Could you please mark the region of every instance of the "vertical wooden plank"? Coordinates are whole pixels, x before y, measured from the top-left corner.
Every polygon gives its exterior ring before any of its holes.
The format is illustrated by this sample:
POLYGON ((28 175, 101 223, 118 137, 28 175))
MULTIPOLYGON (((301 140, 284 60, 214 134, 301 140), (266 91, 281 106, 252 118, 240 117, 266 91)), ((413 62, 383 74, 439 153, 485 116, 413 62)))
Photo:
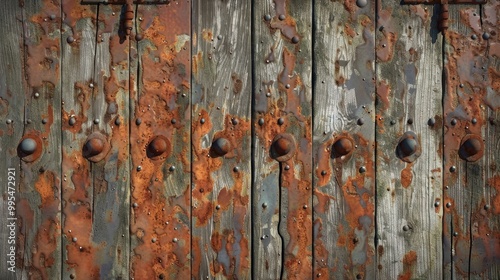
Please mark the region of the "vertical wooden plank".
POLYGON ((20 98, 25 98, 23 135, 18 150, 22 160, 21 165, 19 193, 21 198, 18 204, 19 226, 19 241, 20 249, 18 261, 22 264, 22 277, 41 279, 54 279, 60 277, 61 265, 61 202, 60 198, 61 168, 60 132, 61 126, 60 118, 61 98, 60 63, 60 5, 51 1, 24 2, 23 11, 24 57, 24 74, 26 81, 24 91, 17 93, 20 98), (30 142, 37 145, 29 148, 30 142))
POLYGON ((377 56, 376 73, 377 92, 376 113, 376 168, 377 200, 376 204, 377 234, 377 279, 411 279, 415 278, 432 279, 440 279, 442 275, 441 257, 442 253, 441 239, 442 227, 442 161, 441 157, 442 117, 442 37, 437 29, 438 5, 402 5, 395 1, 379 1, 377 16, 376 52, 377 56))
POLYGON ((375 85, 374 81, 375 53, 374 46, 375 20, 375 1, 332 2, 327 0, 315 1, 314 19, 316 28, 315 32, 314 61, 314 164, 315 168, 314 185, 314 273, 316 279, 360 279, 373 277, 375 273, 374 239, 375 229, 375 174, 374 170, 375 106, 375 85))
POLYGON ((95 256, 100 268, 99 279, 126 279, 129 275, 129 198, 130 194, 129 177, 129 50, 129 38, 123 30, 124 25, 120 15, 123 9, 122 5, 102 5, 98 5, 98 14, 95 61, 93 79, 92 110, 89 114, 89 118, 93 123, 82 152, 92 154, 99 151, 98 139, 104 138, 109 144, 109 148, 105 145, 103 151, 99 154, 96 162, 91 164, 91 175, 93 182, 93 209, 92 218, 93 224, 92 241, 99 246, 99 253, 95 256))
POLYGON ((131 88, 130 98, 131 108, 131 133, 130 137, 132 161, 131 174, 132 197, 131 230, 131 276, 135 279, 189 279, 191 272, 190 248, 191 192, 190 184, 191 176, 190 134, 191 130, 190 87, 191 72, 190 31, 191 2, 182 0, 163 5, 137 5, 135 17, 137 21, 133 31, 136 42, 131 45, 131 74, 130 78, 131 88))
POLYGON ((250 251, 251 245, 250 211, 251 159, 251 87, 252 83, 251 60, 251 0, 211 1, 198 0, 193 3, 193 96, 192 126, 193 176, 192 202, 193 208, 192 228, 193 238, 193 265, 192 278, 197 279, 215 278, 220 279, 251 279, 250 251))
MULTIPOLYGON (((62 23, 62 64, 61 68, 62 90, 62 107, 61 111, 62 123, 62 186, 63 236, 62 240, 63 252, 62 274, 64 279, 73 279, 80 278, 97 279, 100 275, 100 261, 98 257, 102 244, 95 243, 93 238, 94 224, 93 220, 94 210, 94 183, 91 162, 84 157, 83 149, 88 137, 92 132, 93 120, 94 73, 96 46, 97 15, 98 5, 82 5, 79 1, 62 1, 63 18, 62 23)), ((108 140, 103 140, 103 145, 109 145, 108 140)))
POLYGON ((499 227, 499 207, 497 197, 500 189, 499 152, 500 135, 497 128, 499 118, 500 98, 498 85, 500 66, 500 49, 498 45, 497 25, 499 21, 498 11, 499 3, 492 1, 483 7, 476 5, 458 6, 450 7, 451 24, 446 36, 445 46, 446 54, 446 92, 444 105, 445 113, 445 172, 446 197, 444 238, 445 246, 445 274, 456 279, 495 279, 499 277, 500 259, 499 246, 500 242, 499 227))
MULTIPOLYGON (((0 6, 0 35, 2 39, 0 46, 0 92, 0 155, 2 159, 0 163, 0 179, 2 195, 0 202, 0 214, 5 224, 0 230, 0 270, 6 279, 21 279, 23 265, 20 261, 21 246, 19 237, 20 231, 19 223, 24 221, 16 220, 19 216, 20 190, 20 162, 17 151, 18 144, 23 135, 23 129, 25 100, 27 93, 25 88, 24 71, 24 59, 23 16, 22 9, 16 1, 1 1, 0 6)), ((24 206, 28 208, 29 204, 24 206)))
POLYGON ((253 109, 255 134, 254 143, 254 177, 252 213, 254 222, 253 269, 253 277, 257 279, 308 279, 312 277, 312 130, 312 89, 311 85, 312 57, 311 35, 312 31, 312 1, 257 0, 253 2, 254 12, 254 55, 254 105, 253 109))

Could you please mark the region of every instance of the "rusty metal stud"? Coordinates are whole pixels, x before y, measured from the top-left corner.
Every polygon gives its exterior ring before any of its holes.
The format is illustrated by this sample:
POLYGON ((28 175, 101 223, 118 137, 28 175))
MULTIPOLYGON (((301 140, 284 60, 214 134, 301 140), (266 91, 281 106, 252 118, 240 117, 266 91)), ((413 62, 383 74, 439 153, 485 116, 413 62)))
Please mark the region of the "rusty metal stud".
POLYGON ((359 168, 359 172, 361 173, 365 173, 366 171, 366 167, 362 166, 359 168))
POLYGON ((265 122, 263 118, 260 118, 258 122, 258 123, 260 126, 264 125, 265 122))
POLYGON ((293 44, 297 44, 299 42, 299 38, 297 36, 293 36, 291 40, 291 41, 293 44))
POLYGON ((438 201, 437 200, 434 204, 435 207, 439 207, 440 206, 440 202, 438 201))
POLYGON ((179 241, 178 240, 177 238, 173 238, 173 240, 171 240, 175 243, 179 241))
POLYGON ((430 118, 427 123, 429 126, 434 126, 436 122, 435 119, 436 118, 430 118))
POLYGON ((457 124, 457 120, 456 119, 452 119, 450 123, 450 124, 454 126, 455 125, 457 124))
POLYGON ((447 204, 446 202, 446 207, 449 208, 450 208, 452 204, 449 202, 447 204))
POLYGON ((138 206, 138 204, 136 203, 134 203, 132 204, 133 208, 137 208, 138 206))
POLYGON ((332 147, 332 152, 334 157, 340 157, 345 156, 351 153, 353 149, 354 145, 352 140, 344 136, 340 136, 334 143, 332 147))
POLYGON ((74 274, 70 274, 69 278, 70 276, 70 279, 75 279, 75 275, 74 274))
POLYGON ((357 123, 360 127, 361 126, 364 124, 364 120, 361 118, 360 117, 357 121, 357 123))
POLYGON ((70 126, 72 126, 76 124, 76 120, 75 117, 70 117, 69 121, 68 122, 70 126))
POLYGON ((408 225, 404 225, 406 226, 403 226, 403 231, 408 231, 409 230, 409 226, 408 225))
POLYGON ((135 39, 137 41, 141 41, 143 39, 143 35, 141 34, 136 34, 135 39))
POLYGON ((365 7, 368 3, 368 1, 366 0, 356 0, 356 5, 360 8, 361 8, 365 7))
POLYGON ((40 95, 37 91, 34 95, 35 98, 38 98, 40 95))
POLYGON ((201 124, 204 124, 206 122, 204 118, 203 117, 200 121, 201 124))
POLYGON ((364 277, 360 274, 357 274, 356 277, 356 279, 361 279, 364 277))
POLYGON ((280 125, 283 125, 284 123, 284 119, 283 118, 279 118, 277 122, 279 126, 280 125))
POLYGON ((137 124, 135 125, 140 125, 142 122, 143 121, 139 118, 137 118, 135 122, 137 124))
POLYGON ((490 208, 490 205, 486 204, 485 206, 484 204, 484 209, 487 210, 491 209, 490 208))
POLYGON ((484 152, 484 143, 480 135, 468 134, 462 139, 459 151, 459 155, 461 159, 471 162, 476 161, 482 157, 484 152))
POLYGON ((490 38, 490 33, 486 32, 484 32, 482 36, 483 39, 485 40, 489 40, 490 38))
POLYGON ((458 232, 454 232, 453 235, 455 237, 457 237, 459 235, 458 232))
POLYGON ((290 166, 289 165, 285 165, 284 169, 287 170, 291 169, 290 168, 290 166))
POLYGON ((221 206, 220 208, 220 205, 216 205, 215 209, 216 207, 216 210, 220 210, 221 206))
POLYGON ((172 124, 176 124, 177 120, 176 122, 176 119, 172 119, 171 122, 172 124))
POLYGON ((472 124, 476 124, 477 123, 477 119, 475 118, 474 117, 471 121, 472 124))
POLYGON ((400 138, 396 150, 396 155, 402 160, 406 162, 412 162, 416 160, 420 156, 421 152, 421 148, 418 142, 417 135, 411 131, 406 131, 400 138))
POLYGON ((230 141, 225 138, 221 137, 213 141, 210 150, 210 155, 214 157, 221 157, 228 153, 231 149, 231 145, 230 141))
POLYGON ((233 125, 237 125, 239 122, 235 117, 234 119, 233 117, 232 122, 233 125))
POLYGON ((75 237, 73 237, 72 240, 73 242, 77 242, 77 238, 75 237))
POLYGON ((391 120, 390 123, 390 125, 395 125, 396 123, 396 121, 395 120, 391 120))
POLYGON ((70 36, 68 37, 67 38, 67 43, 71 44, 72 43, 75 41, 74 37, 70 36))
POLYGON ((123 20, 123 26, 125 29, 126 35, 130 35, 131 31, 133 27, 134 11, 133 5, 129 4, 127 4, 125 14, 123 20))
POLYGON ((238 170, 240 170, 238 166, 236 166, 233 168, 233 172, 237 172, 236 173, 240 171, 238 170))
POLYGON ((476 34, 472 34, 471 37, 472 40, 476 40, 477 39, 477 35, 476 34))
POLYGON ((270 152, 271 157, 281 162, 285 161, 291 158, 295 153, 296 149, 295 138, 291 135, 286 133, 282 133, 277 135, 273 140, 271 147, 270 152))
POLYGON ((26 156, 29 155, 33 154, 35 152, 37 148, 37 144, 35 140, 31 138, 26 138, 20 142, 19 147, 20 151, 26 155, 26 156))
POLYGON ((93 124, 99 124, 100 122, 100 120, 99 119, 95 119, 93 122, 95 123, 93 124))
POLYGON ((322 176, 324 176, 328 173, 324 170, 322 170, 321 173, 322 176))
POLYGON ((7 119, 6 122, 6 124, 11 124, 13 121, 11 119, 7 119))
POLYGON ((264 20, 266 21, 270 21, 271 19, 271 15, 267 14, 264 16, 264 20))
POLYGON ((411 125, 412 123, 413 125, 413 119, 411 118, 410 117, 407 121, 407 123, 411 125))
POLYGON ((263 204, 262 202, 262 207, 265 208, 267 208, 268 204, 264 202, 263 204))
POLYGON ((118 116, 115 120, 115 125, 119 126, 121 123, 121 121, 119 117, 118 116))
POLYGON ((41 124, 45 124, 49 121, 45 118, 44 119, 43 118, 41 122, 43 123, 41 124))
POLYGON ((138 165, 140 166, 137 166, 136 170, 139 171, 140 171, 142 170, 142 166, 138 165))
POLYGON ((170 144, 167 138, 162 135, 157 135, 150 141, 147 147, 147 156, 152 159, 157 159, 168 155, 170 151, 170 144))
POLYGON ((279 20, 285 20, 286 16, 282 14, 279 15, 279 20))
POLYGON ((455 172, 456 170, 456 166, 451 166, 449 169, 450 172, 455 172))
POLYGON ((176 167, 172 165, 171 167, 170 165, 169 171, 172 172, 176 170, 176 167))
POLYGON ((100 161, 105 158, 109 150, 110 146, 105 136, 97 132, 95 132, 89 135, 82 149, 82 154, 88 161, 96 162, 100 161))

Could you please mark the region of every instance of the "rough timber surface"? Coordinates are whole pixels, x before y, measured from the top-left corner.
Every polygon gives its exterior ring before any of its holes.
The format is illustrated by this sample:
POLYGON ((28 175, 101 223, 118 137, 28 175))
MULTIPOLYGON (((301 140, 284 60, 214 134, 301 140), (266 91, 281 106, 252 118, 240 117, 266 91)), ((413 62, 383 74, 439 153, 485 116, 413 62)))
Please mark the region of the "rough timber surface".
POLYGON ((252 214, 254 223, 253 229, 254 243, 252 248, 253 260, 253 277, 257 279, 307 279, 312 277, 312 106, 312 83, 311 79, 312 65, 312 5, 311 1, 259 0, 254 2, 253 23, 253 56, 254 66, 253 123, 255 134, 253 142, 254 152, 254 177, 252 214))
POLYGON ((440 279, 442 250, 441 246, 442 210, 442 124, 442 36, 437 30, 438 5, 401 5, 395 1, 379 1, 377 14, 376 53, 377 57, 376 66, 376 177, 377 191, 376 210, 377 230, 376 237, 377 279, 440 279))
POLYGON ((220 279, 251 279, 251 229, 250 216, 251 154, 251 89, 252 82, 251 61, 251 0, 223 1, 208 1, 198 0, 193 3, 193 52, 192 127, 193 174, 192 205, 193 209, 192 232, 193 279, 206 279, 206 277, 220 279))
POLYGON ((314 278, 319 279, 339 279, 372 278, 375 272, 374 236, 375 232, 375 215, 374 130, 375 84, 374 80, 375 54, 374 46, 375 26, 375 1, 367 1, 367 5, 360 9, 354 2, 334 2, 326 0, 315 2, 315 15, 314 78, 314 188, 314 278), (360 168, 365 168, 366 172, 359 172, 360 168))
POLYGON ((499 149, 500 135, 498 131, 500 102, 499 87, 499 60, 500 55, 499 40, 496 27, 499 23, 498 2, 492 1, 484 6, 470 5, 450 7, 451 24, 445 38, 445 49, 446 91, 444 99, 445 143, 444 154, 445 188, 445 216, 443 232, 444 252, 444 272, 447 277, 457 279, 495 279, 499 278, 500 258, 498 247, 500 243, 499 226, 499 204, 497 199, 500 188, 499 149), (476 139, 476 145, 466 148, 467 139, 476 139))
POLYGON ((190 88, 191 72, 190 50, 191 42, 191 29, 190 25, 191 5, 190 1, 182 0, 163 5, 136 5, 135 24, 131 33, 134 39, 131 49, 131 74, 130 113, 131 133, 130 137, 131 177, 131 261, 130 265, 131 275, 134 279, 189 279, 191 272, 191 235, 190 231, 191 219, 191 191, 190 182, 191 158, 190 154, 191 130, 190 88))

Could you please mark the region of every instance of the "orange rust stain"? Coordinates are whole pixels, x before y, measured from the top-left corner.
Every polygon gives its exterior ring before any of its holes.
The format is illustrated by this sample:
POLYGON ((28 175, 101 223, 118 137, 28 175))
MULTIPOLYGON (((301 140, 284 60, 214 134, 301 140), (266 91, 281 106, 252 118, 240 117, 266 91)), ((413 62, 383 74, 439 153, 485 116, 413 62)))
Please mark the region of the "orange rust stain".
POLYGON ((496 215, 500 214, 500 175, 498 175, 493 177, 488 180, 488 185, 496 190, 496 193, 493 197, 493 213, 496 215))
POLYGON ((407 163, 405 168, 401 170, 401 183, 404 188, 408 188, 411 185, 413 177, 412 165, 414 165, 410 163, 407 163))
POLYGON ((403 274, 398 275, 398 280, 407 280, 412 279, 413 271, 413 267, 417 260, 417 256, 415 251, 408 251, 410 252, 406 253, 403 259, 403 274))
POLYGON ((207 42, 211 42, 213 39, 213 34, 212 30, 208 29, 203 29, 202 32, 202 38, 207 42))
POLYGON ((356 36, 356 32, 355 31, 352 27, 352 26, 347 23, 345 23, 344 26, 344 31, 349 37, 354 38, 356 36))
POLYGON ((53 185, 54 187, 54 182, 56 181, 55 174, 51 172, 44 172, 38 176, 38 180, 35 183, 35 188, 38 192, 40 195, 42 203, 42 207, 44 207, 48 205, 53 203, 55 199, 53 185))
POLYGON ((428 21, 429 15, 429 11, 428 9, 424 9, 423 5, 410 5, 410 8, 411 12, 415 14, 421 18, 423 24, 424 24, 428 21))
POLYGON ((390 104, 390 99, 389 101, 391 90, 391 88, 389 84, 385 81, 380 81, 377 86, 376 91, 377 96, 380 101, 381 101, 383 106, 383 110, 387 110, 389 108, 390 104))

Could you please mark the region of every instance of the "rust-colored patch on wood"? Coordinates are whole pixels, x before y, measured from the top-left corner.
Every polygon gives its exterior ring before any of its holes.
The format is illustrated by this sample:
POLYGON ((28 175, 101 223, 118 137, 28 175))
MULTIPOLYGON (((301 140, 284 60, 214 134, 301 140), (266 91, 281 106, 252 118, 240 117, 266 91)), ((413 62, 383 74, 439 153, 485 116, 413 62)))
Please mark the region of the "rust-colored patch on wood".
POLYGON ((417 260, 417 255, 415 251, 408 251, 410 252, 406 253, 403 259, 403 265, 404 273, 398 276, 398 280, 407 280, 412 279, 413 275, 413 266, 416 264, 417 260))
POLYGON ((401 170, 401 184, 404 188, 408 188, 411 184, 413 179, 412 163, 407 163, 405 168, 401 170))

